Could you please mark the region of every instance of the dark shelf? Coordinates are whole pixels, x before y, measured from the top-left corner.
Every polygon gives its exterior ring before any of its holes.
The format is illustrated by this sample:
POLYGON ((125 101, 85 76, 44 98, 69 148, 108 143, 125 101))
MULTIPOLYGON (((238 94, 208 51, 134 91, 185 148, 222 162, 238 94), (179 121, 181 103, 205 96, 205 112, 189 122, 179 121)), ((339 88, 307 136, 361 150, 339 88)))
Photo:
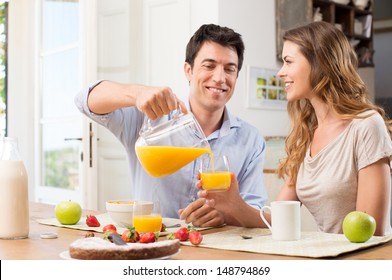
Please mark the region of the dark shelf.
MULTIPOLYGON (((322 20, 338 26, 340 27, 349 40, 354 40, 358 41, 355 49, 357 53, 360 67, 367 66, 373 66, 373 16, 372 12, 368 6, 366 10, 359 9, 353 5, 351 1, 347 5, 336 3, 332 1, 322 0, 313 0, 313 12, 317 8, 319 8, 322 15, 322 20), (365 35, 355 33, 355 25, 358 20, 362 22, 362 25, 365 25, 367 15, 371 16, 370 36, 363 36, 365 35), (361 61, 366 61, 365 63, 361 63, 361 61), (370 60, 368 59, 370 54, 370 60)), ((362 32, 367 35, 370 33, 362 32)))

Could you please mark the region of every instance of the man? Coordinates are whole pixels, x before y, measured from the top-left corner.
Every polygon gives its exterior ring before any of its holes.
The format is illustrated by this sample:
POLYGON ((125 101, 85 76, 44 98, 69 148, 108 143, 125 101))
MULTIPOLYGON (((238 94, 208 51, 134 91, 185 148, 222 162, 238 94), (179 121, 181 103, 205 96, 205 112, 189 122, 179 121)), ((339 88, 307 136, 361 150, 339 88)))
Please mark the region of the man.
POLYGON ((189 101, 185 103, 179 100, 169 87, 152 87, 140 85, 128 85, 107 81, 98 82, 80 92, 75 101, 81 112, 110 130, 126 148, 132 174, 135 199, 149 200, 158 198, 161 204, 162 213, 164 217, 182 218, 196 226, 215 226, 228 223, 230 219, 207 203, 205 198, 198 198, 196 185, 200 159, 195 160, 178 171, 168 176, 156 178, 148 175, 137 160, 134 147, 145 117, 155 120, 166 115, 171 111, 179 108, 184 112, 191 111, 199 123, 207 138, 214 155, 228 155, 231 170, 238 178, 240 195, 247 204, 259 210, 267 199, 263 176, 263 164, 265 152, 265 142, 257 129, 229 113, 225 105, 233 95, 236 82, 243 63, 244 46, 241 35, 226 27, 209 24, 200 27, 192 37, 187 46, 184 70, 190 86, 189 101))

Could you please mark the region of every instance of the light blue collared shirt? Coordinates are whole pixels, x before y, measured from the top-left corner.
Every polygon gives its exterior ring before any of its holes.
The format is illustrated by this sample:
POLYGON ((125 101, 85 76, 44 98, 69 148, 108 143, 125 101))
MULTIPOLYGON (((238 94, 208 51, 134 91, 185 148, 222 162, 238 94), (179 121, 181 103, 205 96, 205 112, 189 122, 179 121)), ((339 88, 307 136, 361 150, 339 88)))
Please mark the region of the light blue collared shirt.
MULTIPOLYGON (((198 198, 196 184, 200 163, 200 157, 172 174, 164 177, 152 177, 148 175, 139 162, 135 150, 135 144, 139 136, 139 132, 144 122, 145 116, 135 107, 123 108, 104 115, 97 115, 90 111, 87 104, 88 94, 99 82, 97 82, 82 90, 75 98, 76 105, 81 112, 91 119, 109 129, 122 143, 126 150, 130 167, 134 199, 139 200, 146 200, 159 199, 163 217, 179 218, 178 210, 185 207, 190 203, 198 198)), ((229 113, 225 107, 222 127, 209 135, 207 139, 214 155, 224 155, 228 156, 230 171, 235 173, 237 177, 241 196, 248 204, 257 209, 261 208, 267 200, 267 195, 264 184, 263 168, 266 145, 264 139, 256 128, 229 113)))

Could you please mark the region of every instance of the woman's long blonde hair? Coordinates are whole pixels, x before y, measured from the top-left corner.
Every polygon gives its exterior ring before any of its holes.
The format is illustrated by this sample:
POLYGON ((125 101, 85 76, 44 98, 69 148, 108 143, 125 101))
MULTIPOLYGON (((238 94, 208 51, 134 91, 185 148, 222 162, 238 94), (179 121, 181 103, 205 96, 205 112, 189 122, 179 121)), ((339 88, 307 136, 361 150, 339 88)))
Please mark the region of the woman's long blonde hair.
MULTIPOLYGON (((311 66, 310 81, 314 94, 320 98, 327 105, 329 109, 342 119, 362 118, 357 115, 369 110, 375 110, 383 117, 390 136, 392 136, 391 120, 387 119, 383 109, 371 103, 368 98, 368 93, 365 85, 357 71, 358 60, 355 52, 343 32, 326 22, 315 22, 287 31, 283 37, 283 41, 289 41, 299 46, 302 53, 309 62, 311 66)), ((277 171, 279 178, 289 178, 289 184, 295 187, 298 170, 304 159, 306 151, 312 140, 314 132, 318 125, 314 110, 308 99, 289 101, 287 107, 291 125, 291 130, 285 142, 287 157, 281 161, 277 171)))

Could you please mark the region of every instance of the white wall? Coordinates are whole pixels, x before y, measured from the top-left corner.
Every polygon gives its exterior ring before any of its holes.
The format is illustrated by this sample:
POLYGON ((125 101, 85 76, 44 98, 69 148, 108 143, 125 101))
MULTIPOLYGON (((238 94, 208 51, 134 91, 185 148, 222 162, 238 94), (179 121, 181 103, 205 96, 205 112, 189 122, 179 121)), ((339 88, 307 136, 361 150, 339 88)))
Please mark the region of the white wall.
POLYGON ((244 64, 237 82, 236 90, 234 95, 228 106, 235 114, 254 125, 258 128, 264 136, 285 136, 288 132, 289 123, 286 110, 250 109, 246 108, 247 88, 247 80, 246 69, 247 65, 271 69, 280 69, 280 63, 277 59, 276 51, 275 14, 275 0, 265 0, 261 1, 255 0, 244 0, 240 1, 232 0, 219 0, 219 24, 227 26, 242 34, 245 46, 244 64))
POLYGON ((246 105, 247 91, 247 65, 258 67, 272 69, 280 69, 280 62, 276 59, 275 6, 275 0, 244 0, 240 1, 236 0, 191 0, 192 18, 192 34, 201 25, 205 23, 214 23, 232 28, 237 32, 241 34, 245 44, 244 64, 239 76, 236 87, 235 93, 229 102, 228 107, 233 113, 257 127, 264 136, 285 136, 288 132, 289 123, 286 110, 249 109, 246 105))

